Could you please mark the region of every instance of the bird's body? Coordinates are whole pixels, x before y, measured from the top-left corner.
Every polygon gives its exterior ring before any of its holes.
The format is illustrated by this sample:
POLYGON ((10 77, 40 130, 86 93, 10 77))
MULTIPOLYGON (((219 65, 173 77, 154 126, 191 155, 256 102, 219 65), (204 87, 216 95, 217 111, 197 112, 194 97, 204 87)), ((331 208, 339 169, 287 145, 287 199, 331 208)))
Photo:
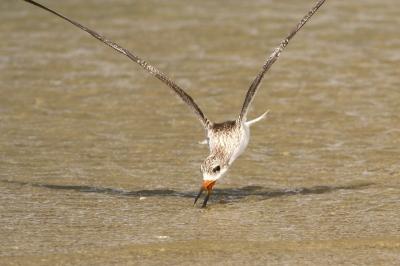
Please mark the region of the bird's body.
POLYGON ((45 10, 65 20, 91 35, 95 38, 127 57, 164 83, 173 90, 176 94, 195 114, 205 129, 210 153, 201 165, 201 171, 203 175, 203 183, 199 193, 195 199, 195 203, 204 190, 208 192, 205 198, 202 206, 205 207, 210 196, 213 187, 216 181, 227 171, 230 166, 243 152, 247 146, 250 138, 250 126, 264 118, 268 112, 253 120, 247 122, 247 113, 265 74, 276 60, 292 38, 303 26, 326 0, 319 0, 316 4, 302 19, 286 38, 282 40, 280 44, 268 58, 264 65, 251 84, 247 92, 240 114, 236 120, 219 123, 213 123, 206 117, 200 108, 188 94, 178 85, 159 70, 128 50, 113 42, 98 33, 59 13, 32 0, 23 0, 45 10))
POLYGON ((245 121, 241 119, 219 123, 213 123, 207 127, 207 139, 205 143, 209 145, 210 154, 202 165, 201 169, 203 173, 203 179, 206 180, 214 181, 218 179, 225 173, 224 169, 229 167, 245 150, 250 140, 250 126, 255 123, 265 118, 269 111, 267 111, 259 117, 250 121, 245 121), (216 166, 220 166, 220 171, 212 171, 216 166), (216 173, 221 171, 221 174, 216 173))
MULTIPOLYGON (((249 126, 244 123, 240 123, 237 121, 225 121, 227 122, 213 124, 211 128, 208 130, 207 135, 210 154, 207 158, 218 158, 219 162, 215 167, 219 165, 222 172, 225 167, 229 167, 238 156, 243 153, 248 144, 250 136, 250 131, 249 126)), ((220 177, 216 175, 210 175, 206 168, 208 164, 203 164, 202 171, 204 180, 216 180, 220 177)), ((212 169, 210 169, 212 173, 212 169)))

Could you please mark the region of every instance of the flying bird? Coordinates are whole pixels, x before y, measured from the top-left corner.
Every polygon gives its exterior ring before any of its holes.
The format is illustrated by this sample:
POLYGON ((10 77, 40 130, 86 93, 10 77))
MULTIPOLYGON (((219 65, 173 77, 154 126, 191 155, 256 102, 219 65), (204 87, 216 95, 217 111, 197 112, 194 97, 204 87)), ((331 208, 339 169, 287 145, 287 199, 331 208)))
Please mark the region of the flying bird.
POLYGON ((247 92, 242 108, 238 117, 234 120, 218 123, 213 122, 208 119, 200 108, 191 97, 178 85, 158 69, 136 55, 100 34, 65 16, 41 4, 31 0, 23 0, 29 3, 41 8, 69 22, 112 48, 130 59, 171 88, 194 113, 201 123, 205 130, 206 134, 206 139, 205 143, 209 146, 210 153, 203 162, 200 167, 203 177, 203 182, 199 192, 195 198, 194 205, 205 190, 207 192, 203 202, 202 207, 206 207, 208 201, 216 181, 224 175, 232 164, 243 152, 248 144, 250 136, 250 127, 267 116, 268 111, 257 118, 252 120, 247 120, 247 115, 252 102, 260 86, 260 84, 265 74, 270 68, 293 37, 315 13, 326 0, 319 0, 309 11, 289 34, 280 42, 279 46, 274 49, 251 84, 247 92))

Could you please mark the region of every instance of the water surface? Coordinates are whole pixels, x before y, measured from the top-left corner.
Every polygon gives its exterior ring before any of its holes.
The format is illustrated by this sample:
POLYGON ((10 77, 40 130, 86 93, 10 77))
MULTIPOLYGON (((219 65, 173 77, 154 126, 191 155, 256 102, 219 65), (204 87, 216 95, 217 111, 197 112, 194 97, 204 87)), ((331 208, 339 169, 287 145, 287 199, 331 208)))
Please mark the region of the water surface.
MULTIPOLYGON (((373 265, 400 263, 400 164, 400 71, 399 6, 396 0, 328 1, 293 40, 266 77, 249 114, 251 119, 270 108, 269 118, 253 127, 249 147, 219 183, 206 211, 192 206, 193 198, 202 182, 198 167, 207 154, 207 147, 198 144, 204 137, 204 132, 194 115, 162 84, 126 58, 63 21, 22 1, 4 1, 0 3, 0 174, 0 257, 5 265, 34 264, 108 265, 113 264, 259 264, 263 261, 272 264, 366 264, 373 265)), ((271 51, 314 3, 307 1, 186 1, 73 1, 42 2, 106 35, 151 62, 187 89, 209 118, 215 121, 233 120, 239 111, 248 86, 271 51)))

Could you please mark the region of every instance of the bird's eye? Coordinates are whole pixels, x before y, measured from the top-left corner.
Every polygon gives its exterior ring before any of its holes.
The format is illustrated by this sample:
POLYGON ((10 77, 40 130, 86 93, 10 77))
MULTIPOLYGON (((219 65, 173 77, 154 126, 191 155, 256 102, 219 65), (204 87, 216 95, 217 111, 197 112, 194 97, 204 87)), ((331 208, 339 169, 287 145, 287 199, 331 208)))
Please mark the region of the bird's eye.
POLYGON ((219 165, 217 166, 212 169, 213 173, 216 173, 220 171, 220 166, 219 165))

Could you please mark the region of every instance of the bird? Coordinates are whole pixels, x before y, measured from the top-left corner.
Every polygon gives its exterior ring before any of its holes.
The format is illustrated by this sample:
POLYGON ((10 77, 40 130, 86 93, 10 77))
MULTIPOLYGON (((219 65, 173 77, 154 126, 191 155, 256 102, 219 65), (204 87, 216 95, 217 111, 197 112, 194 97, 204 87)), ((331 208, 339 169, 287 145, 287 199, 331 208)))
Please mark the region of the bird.
POLYGON ((325 2, 325 0, 319 0, 271 53, 254 79, 248 89, 240 112, 236 119, 227 121, 220 123, 213 122, 207 118, 203 112, 190 95, 186 93, 184 89, 162 72, 152 65, 138 56, 93 30, 65 16, 58 12, 32 0, 22 0, 47 11, 67 21, 130 59, 172 89, 176 94, 194 113, 202 125, 205 131, 206 139, 203 143, 208 144, 210 153, 203 162, 200 167, 203 179, 200 189, 194 200, 194 206, 204 192, 206 192, 201 208, 205 208, 210 197, 214 186, 217 180, 221 178, 228 170, 232 164, 244 151, 249 143, 250 135, 250 127, 266 117, 269 111, 252 120, 247 121, 247 115, 250 107, 260 86, 263 77, 277 59, 293 37, 325 2))

